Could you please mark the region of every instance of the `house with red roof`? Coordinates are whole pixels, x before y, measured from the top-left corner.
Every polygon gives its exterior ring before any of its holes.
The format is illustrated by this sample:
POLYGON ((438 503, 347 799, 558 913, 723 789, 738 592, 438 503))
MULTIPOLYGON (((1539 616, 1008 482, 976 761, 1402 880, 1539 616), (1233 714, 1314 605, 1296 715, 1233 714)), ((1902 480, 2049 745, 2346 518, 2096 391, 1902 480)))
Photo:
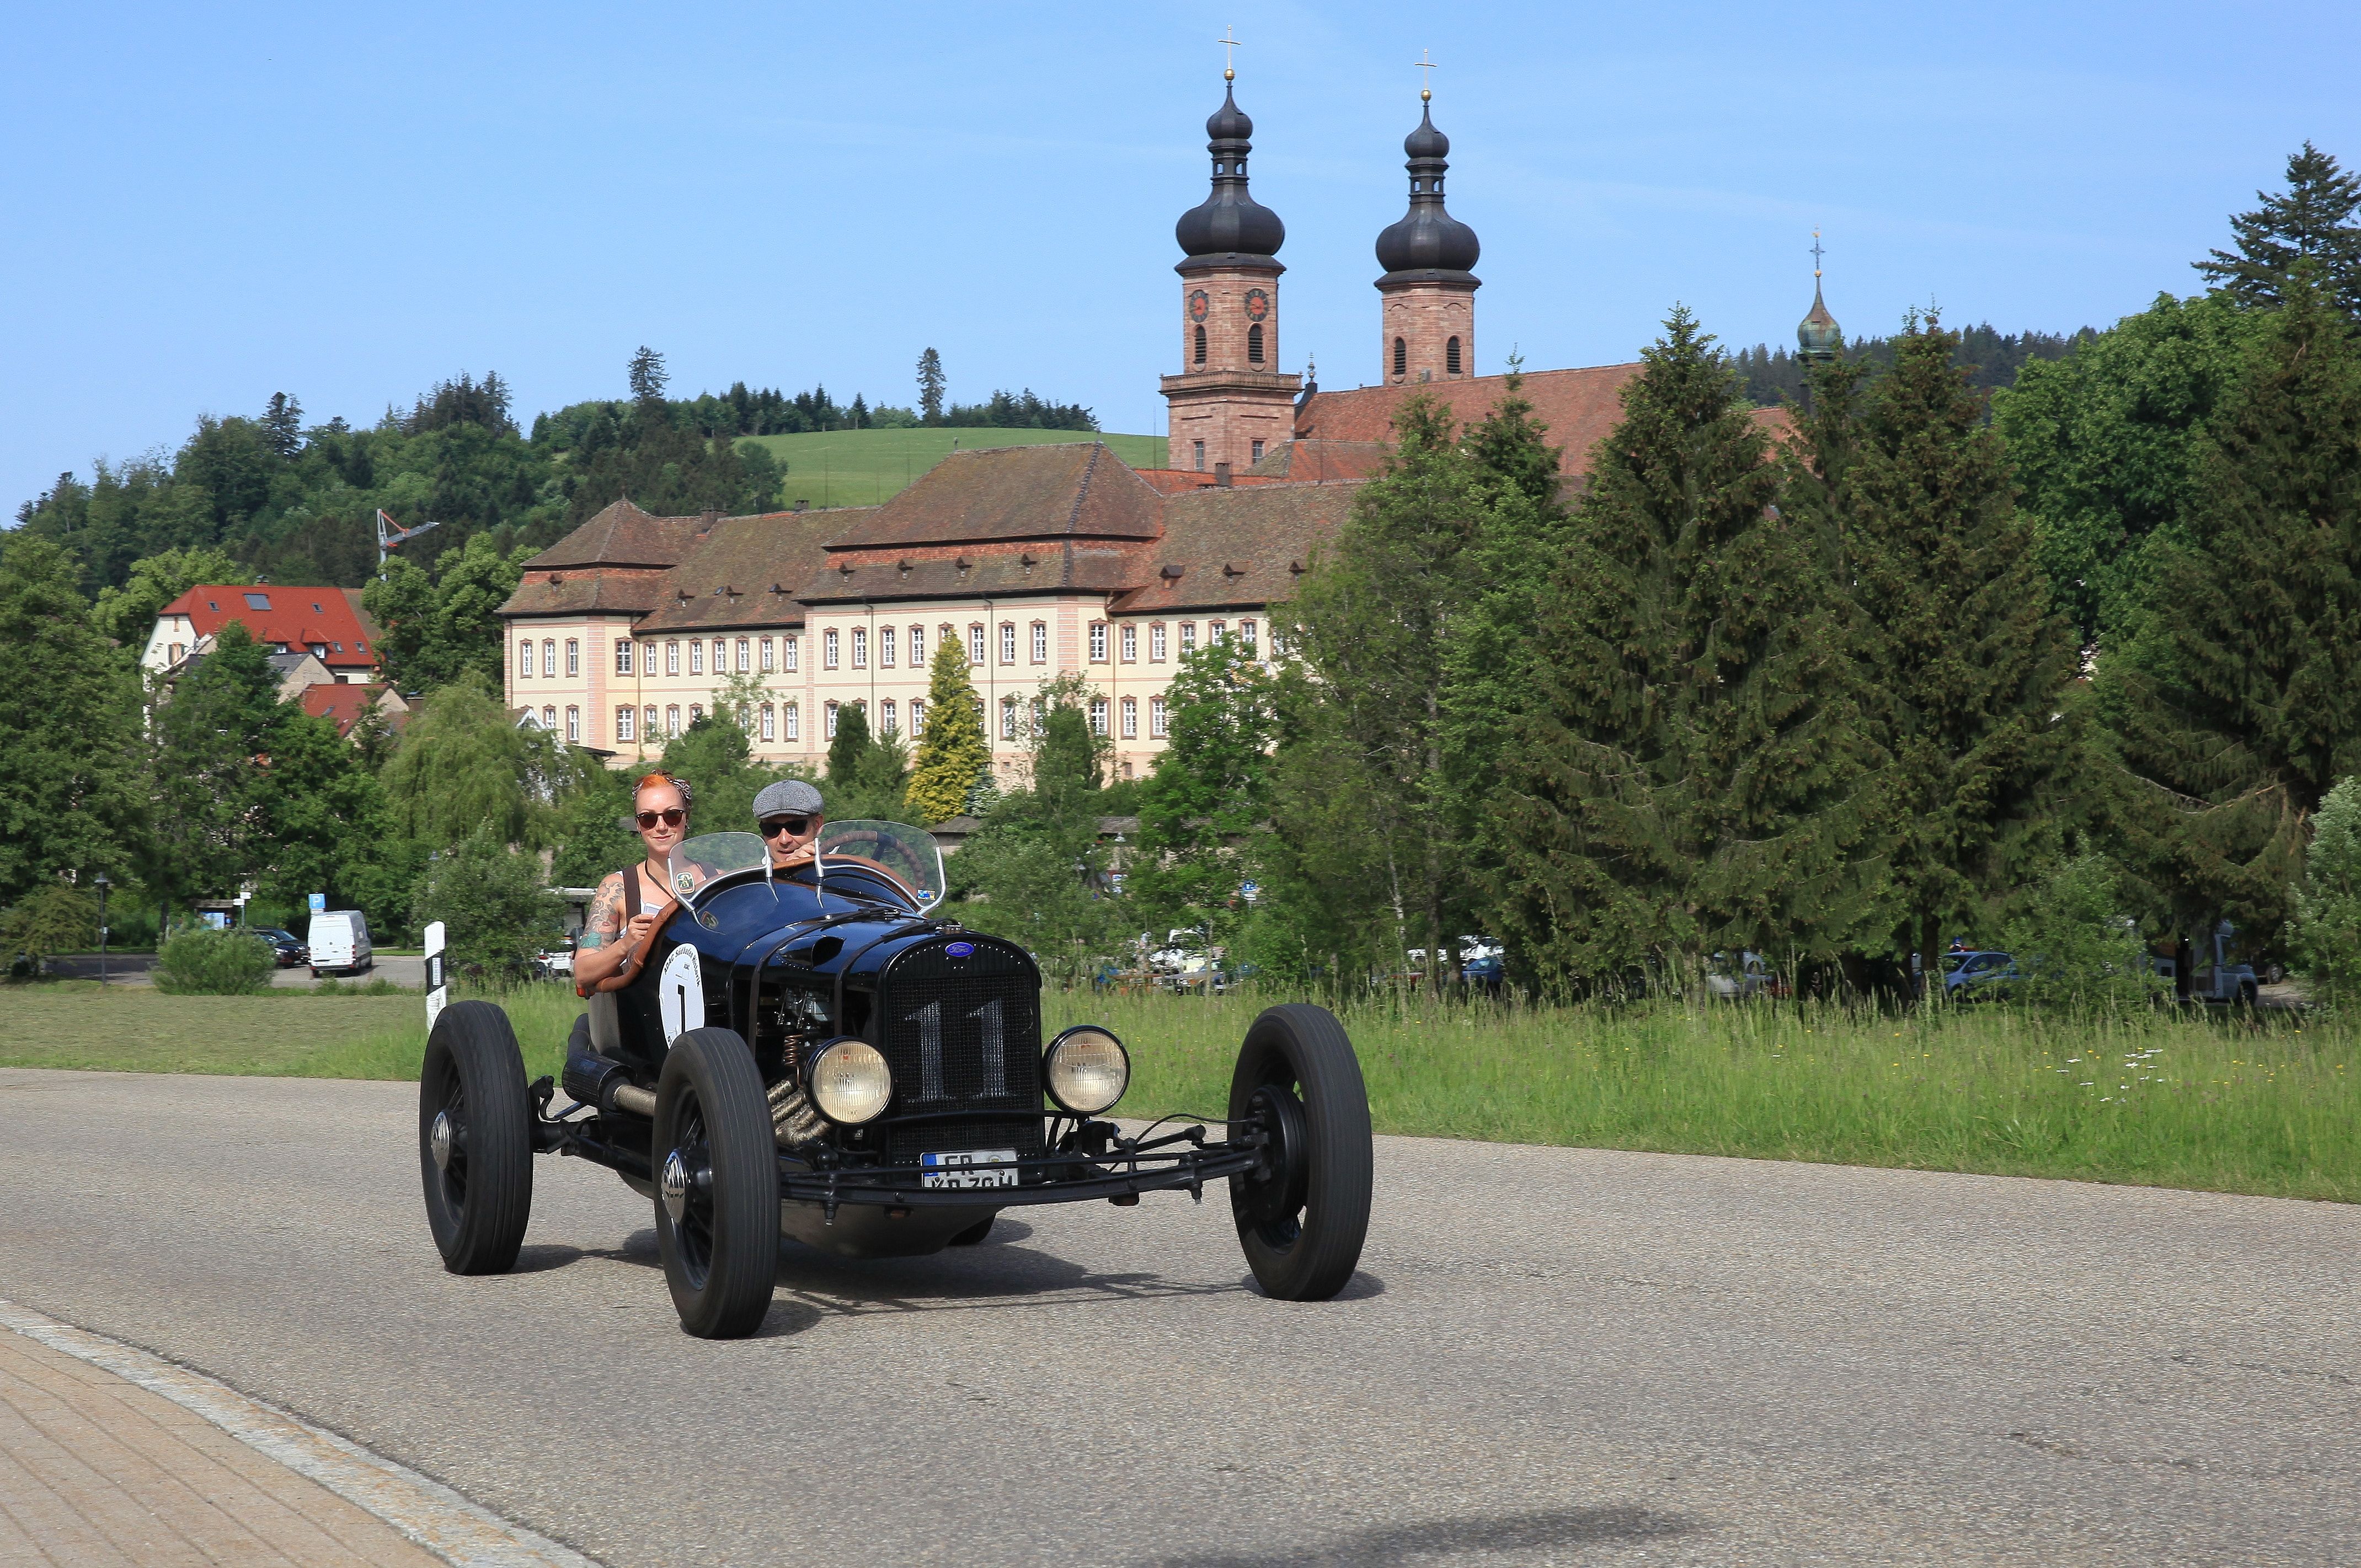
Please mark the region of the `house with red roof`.
POLYGON ((366 685, 378 679, 380 664, 377 630, 361 608, 359 589, 267 584, 203 585, 190 588, 162 609, 141 657, 141 667, 160 676, 181 666, 191 657, 209 651, 221 630, 234 620, 244 623, 250 636, 275 655, 308 654, 319 662, 333 683, 366 685))

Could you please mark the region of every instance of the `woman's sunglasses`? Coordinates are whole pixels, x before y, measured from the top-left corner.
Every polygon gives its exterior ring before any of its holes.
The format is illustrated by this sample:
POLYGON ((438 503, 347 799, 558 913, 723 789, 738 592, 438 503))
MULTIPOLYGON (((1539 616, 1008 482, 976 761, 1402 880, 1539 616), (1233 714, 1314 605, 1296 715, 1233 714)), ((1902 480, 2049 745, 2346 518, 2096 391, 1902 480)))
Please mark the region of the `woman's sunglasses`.
POLYGON ((801 836, 808 829, 810 820, 807 816, 768 819, 759 824, 763 838, 769 839, 782 835, 801 836))
POLYGON ((684 808, 676 806, 661 811, 642 810, 636 813, 636 823, 642 831, 653 829, 660 820, 669 827, 679 827, 685 819, 686 813, 684 808))

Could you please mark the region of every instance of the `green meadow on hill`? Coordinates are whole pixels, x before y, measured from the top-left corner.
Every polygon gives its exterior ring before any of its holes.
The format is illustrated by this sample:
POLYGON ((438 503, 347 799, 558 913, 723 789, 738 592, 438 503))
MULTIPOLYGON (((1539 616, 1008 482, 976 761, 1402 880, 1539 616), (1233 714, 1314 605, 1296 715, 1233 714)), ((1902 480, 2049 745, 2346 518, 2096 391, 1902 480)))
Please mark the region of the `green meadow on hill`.
POLYGON ((1165 437, 1058 430, 983 427, 871 429, 742 437, 739 444, 760 444, 787 467, 785 502, 818 508, 875 504, 890 498, 955 450, 971 450, 1095 440, 1105 442, 1119 458, 1136 467, 1164 466, 1166 455, 1165 437))

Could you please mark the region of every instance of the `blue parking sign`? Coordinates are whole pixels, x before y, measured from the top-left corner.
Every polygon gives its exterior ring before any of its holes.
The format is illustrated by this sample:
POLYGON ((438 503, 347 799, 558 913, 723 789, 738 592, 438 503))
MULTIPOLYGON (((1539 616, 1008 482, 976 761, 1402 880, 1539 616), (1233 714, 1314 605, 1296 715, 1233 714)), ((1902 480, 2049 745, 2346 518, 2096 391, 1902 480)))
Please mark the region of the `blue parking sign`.
POLYGON ((324 894, 314 893, 308 895, 309 911, 314 915, 325 912, 325 898, 324 894))

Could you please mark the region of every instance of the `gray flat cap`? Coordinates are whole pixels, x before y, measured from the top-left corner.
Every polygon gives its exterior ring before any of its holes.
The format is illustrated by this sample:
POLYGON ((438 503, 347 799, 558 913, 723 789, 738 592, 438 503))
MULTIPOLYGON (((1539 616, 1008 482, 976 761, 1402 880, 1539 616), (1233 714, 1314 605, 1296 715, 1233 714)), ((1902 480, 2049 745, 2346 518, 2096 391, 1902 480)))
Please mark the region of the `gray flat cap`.
POLYGON ((770 784, 758 793, 753 803, 753 815, 758 822, 772 817, 799 815, 818 815, 824 812, 823 797, 818 787, 803 780, 785 780, 770 784))

